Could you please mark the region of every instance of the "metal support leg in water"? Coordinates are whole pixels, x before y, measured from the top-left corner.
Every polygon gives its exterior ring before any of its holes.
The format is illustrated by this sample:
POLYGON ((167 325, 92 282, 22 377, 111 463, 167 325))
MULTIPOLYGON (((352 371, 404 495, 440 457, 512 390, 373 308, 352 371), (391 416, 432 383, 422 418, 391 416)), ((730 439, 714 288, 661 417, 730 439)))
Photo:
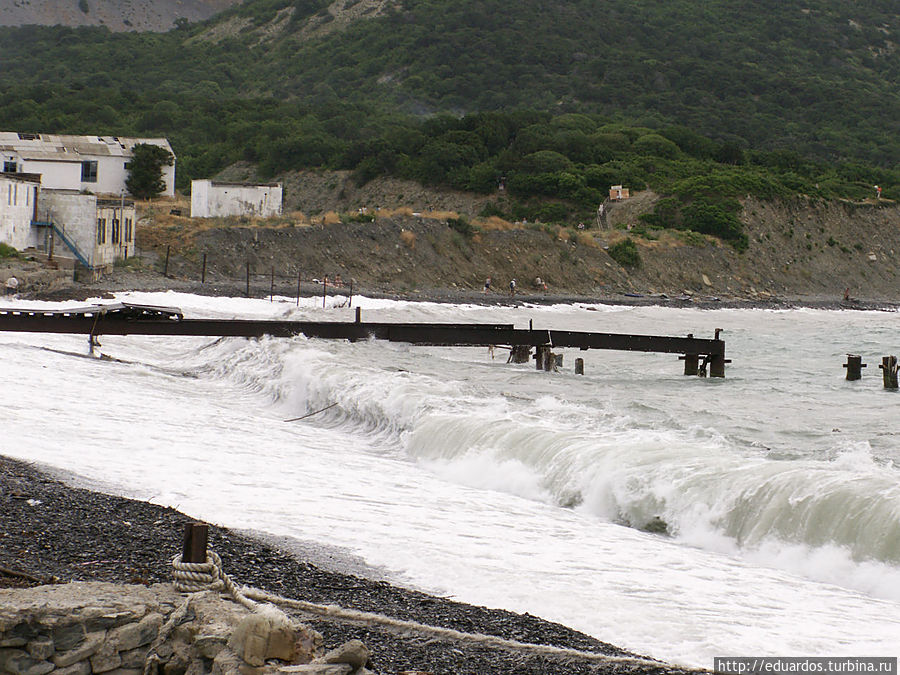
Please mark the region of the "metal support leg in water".
POLYGON ((847 353, 847 362, 843 367, 847 369, 846 380, 850 381, 861 380, 861 368, 867 367, 867 364, 861 363, 861 356, 847 353))
POLYGON ((882 359, 882 363, 879 367, 883 370, 883 384, 885 389, 898 389, 898 371, 897 356, 884 356, 882 359))
POLYGON ((678 358, 684 361, 684 376, 697 376, 699 369, 699 355, 695 354, 686 354, 678 358))
POLYGON ((507 363, 514 363, 519 364, 524 363, 528 363, 531 357, 531 347, 526 345, 517 345, 512 347, 507 363))
POLYGON ((545 370, 545 363, 547 359, 547 355, 550 354, 550 345, 538 345, 536 348, 534 357, 536 362, 536 370, 545 370))

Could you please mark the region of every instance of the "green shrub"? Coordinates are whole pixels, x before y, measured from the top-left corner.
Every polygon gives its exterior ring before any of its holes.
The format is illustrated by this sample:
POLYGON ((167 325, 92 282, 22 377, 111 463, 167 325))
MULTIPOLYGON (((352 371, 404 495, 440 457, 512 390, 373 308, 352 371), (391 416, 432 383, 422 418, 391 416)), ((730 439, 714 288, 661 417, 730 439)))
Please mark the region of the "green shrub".
POLYGON ((16 249, 9 245, 3 242, 0 242, 0 259, 5 258, 15 258, 19 257, 19 253, 16 249))
POLYGON ((641 260, 639 252, 635 243, 631 238, 628 238, 610 247, 608 251, 609 255, 618 263, 624 267, 641 267, 641 260))
POLYGON ((454 218, 448 219, 447 224, 454 230, 465 237, 470 237, 474 234, 474 230, 470 222, 464 217, 460 217, 458 218, 454 218))

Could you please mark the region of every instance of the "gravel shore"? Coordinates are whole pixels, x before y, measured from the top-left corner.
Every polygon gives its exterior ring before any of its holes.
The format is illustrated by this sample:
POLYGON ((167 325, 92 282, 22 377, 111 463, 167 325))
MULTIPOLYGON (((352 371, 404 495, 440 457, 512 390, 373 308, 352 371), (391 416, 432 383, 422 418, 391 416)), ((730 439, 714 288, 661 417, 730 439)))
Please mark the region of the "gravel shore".
MULTIPOLYGON (((52 582, 97 581, 146 584, 170 581, 170 560, 180 549, 183 527, 192 520, 176 510, 75 487, 70 478, 0 455, 0 587, 52 582)), ((301 542, 287 543, 210 526, 210 548, 221 556, 225 570, 238 582, 287 597, 340 606, 462 631, 489 634, 523 642, 557 646, 612 655, 630 655, 625 651, 568 628, 530 615, 473 606, 391 585, 376 578, 378 574, 354 559, 301 542)), ((325 637, 326 646, 335 646, 353 638, 363 640, 372 652, 377 673, 420 671, 436 674, 487 673, 499 675, 573 675, 583 673, 681 673, 686 671, 666 665, 599 664, 575 658, 531 654, 523 651, 404 634, 384 628, 317 620, 308 622, 325 637)))

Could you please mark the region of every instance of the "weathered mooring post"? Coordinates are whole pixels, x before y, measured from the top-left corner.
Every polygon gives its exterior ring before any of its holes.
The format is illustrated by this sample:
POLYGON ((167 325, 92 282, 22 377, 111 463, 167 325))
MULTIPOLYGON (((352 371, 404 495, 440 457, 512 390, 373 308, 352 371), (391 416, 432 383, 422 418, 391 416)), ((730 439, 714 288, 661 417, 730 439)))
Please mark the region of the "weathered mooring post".
POLYGON ((882 363, 879 367, 883 370, 883 385, 885 389, 898 389, 898 371, 897 356, 884 356, 882 359, 882 363))
POLYGON ((193 563, 205 563, 207 555, 208 533, 208 525, 203 523, 194 522, 185 524, 182 557, 182 562, 193 563))
POLYGON ((206 273, 207 259, 207 253, 204 253, 203 256, 201 276, 201 284, 205 284, 206 273))
POLYGON ((546 370, 545 362, 546 362, 551 349, 549 345, 538 345, 536 348, 534 357, 536 362, 536 370, 546 370))
POLYGON ((575 374, 584 375, 584 358, 576 358, 575 363, 575 374))
POLYGON ((861 380, 861 368, 867 367, 867 364, 862 364, 860 355, 851 354, 847 353, 847 362, 843 367, 847 369, 846 376, 846 380, 850 381, 861 380))
POLYGON ((517 364, 528 363, 531 357, 531 347, 527 345, 516 345, 511 348, 508 363, 515 363, 517 364))

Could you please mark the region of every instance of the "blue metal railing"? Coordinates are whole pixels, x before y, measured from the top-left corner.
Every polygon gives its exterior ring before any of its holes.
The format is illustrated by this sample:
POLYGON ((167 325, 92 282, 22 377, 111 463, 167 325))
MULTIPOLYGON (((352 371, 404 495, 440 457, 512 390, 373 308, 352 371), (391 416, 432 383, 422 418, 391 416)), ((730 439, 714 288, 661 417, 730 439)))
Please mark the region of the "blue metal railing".
POLYGON ((37 226, 47 226, 51 227, 53 231, 62 241, 70 251, 74 254, 76 258, 83 266, 89 270, 93 270, 94 268, 87 258, 73 241, 69 239, 65 232, 52 222, 38 221, 32 221, 32 225, 37 226))

